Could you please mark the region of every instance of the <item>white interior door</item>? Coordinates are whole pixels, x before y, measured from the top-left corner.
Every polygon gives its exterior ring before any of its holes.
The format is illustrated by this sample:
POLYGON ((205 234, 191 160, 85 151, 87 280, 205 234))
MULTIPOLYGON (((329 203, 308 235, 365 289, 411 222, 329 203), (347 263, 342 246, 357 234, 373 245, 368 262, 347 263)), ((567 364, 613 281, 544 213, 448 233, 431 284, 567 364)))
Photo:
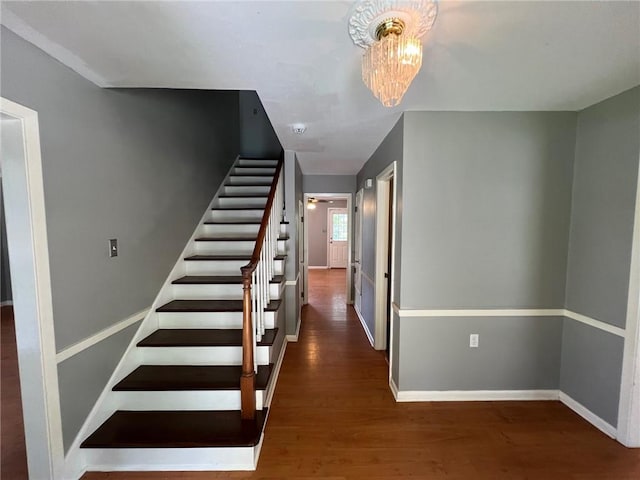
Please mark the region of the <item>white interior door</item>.
POLYGON ((361 301, 362 297, 361 288, 361 273, 362 239, 362 213, 363 191, 361 188, 356 194, 355 207, 355 239, 354 272, 355 306, 360 313, 361 311, 361 301))
POLYGON ((327 217, 328 221, 329 245, 328 251, 329 263, 329 268, 346 268, 348 257, 348 216, 347 209, 341 208, 329 208, 327 217))

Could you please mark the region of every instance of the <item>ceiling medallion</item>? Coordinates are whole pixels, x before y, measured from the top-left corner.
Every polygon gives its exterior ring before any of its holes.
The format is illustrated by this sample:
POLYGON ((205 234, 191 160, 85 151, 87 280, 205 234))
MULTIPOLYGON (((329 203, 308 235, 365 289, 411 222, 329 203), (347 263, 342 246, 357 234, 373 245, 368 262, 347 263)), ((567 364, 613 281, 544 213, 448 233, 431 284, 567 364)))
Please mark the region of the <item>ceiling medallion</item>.
POLYGON ((360 0, 356 5, 349 21, 349 33, 355 44, 365 49, 362 62, 362 73, 363 81, 384 106, 390 107, 397 106, 420 69, 422 64, 422 44, 421 39, 433 25, 437 14, 437 0, 360 0))

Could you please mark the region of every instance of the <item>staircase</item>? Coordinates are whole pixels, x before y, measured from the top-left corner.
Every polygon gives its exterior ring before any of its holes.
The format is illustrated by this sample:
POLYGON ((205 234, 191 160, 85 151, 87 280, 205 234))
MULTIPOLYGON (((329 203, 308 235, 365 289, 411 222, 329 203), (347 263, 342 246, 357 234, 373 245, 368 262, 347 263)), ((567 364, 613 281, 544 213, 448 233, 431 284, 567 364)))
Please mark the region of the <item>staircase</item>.
POLYGON ((282 220, 282 198, 281 165, 278 161, 237 159, 229 174, 178 264, 160 293, 154 311, 143 323, 136 338, 119 367, 96 416, 100 421, 80 445, 87 470, 252 470, 256 466, 270 399, 275 387, 274 363, 281 359, 284 331, 277 326, 284 288, 284 264, 287 240, 286 225, 282 220), (270 214, 271 218, 257 270, 240 272, 254 258, 261 225, 270 214), (272 213, 263 216, 272 196, 272 213), (252 286, 251 293, 243 288, 243 272, 246 286, 252 286), (247 382, 241 394, 241 378, 247 382))

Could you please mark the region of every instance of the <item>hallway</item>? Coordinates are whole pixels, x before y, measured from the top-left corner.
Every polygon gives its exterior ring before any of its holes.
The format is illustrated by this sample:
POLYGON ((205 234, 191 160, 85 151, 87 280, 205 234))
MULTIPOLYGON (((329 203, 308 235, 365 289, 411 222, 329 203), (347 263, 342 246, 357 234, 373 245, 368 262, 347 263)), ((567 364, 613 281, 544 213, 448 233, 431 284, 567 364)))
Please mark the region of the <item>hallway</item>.
POLYGON ((353 479, 382 480, 398 478, 431 479, 531 479, 634 480, 640 477, 640 451, 627 449, 598 431, 558 402, 488 402, 396 403, 388 387, 388 368, 383 355, 371 348, 354 311, 345 301, 344 270, 311 270, 309 304, 303 309, 303 322, 298 343, 289 343, 269 417, 257 472, 179 473, 88 473, 86 480, 108 479, 309 479, 340 480, 353 479))

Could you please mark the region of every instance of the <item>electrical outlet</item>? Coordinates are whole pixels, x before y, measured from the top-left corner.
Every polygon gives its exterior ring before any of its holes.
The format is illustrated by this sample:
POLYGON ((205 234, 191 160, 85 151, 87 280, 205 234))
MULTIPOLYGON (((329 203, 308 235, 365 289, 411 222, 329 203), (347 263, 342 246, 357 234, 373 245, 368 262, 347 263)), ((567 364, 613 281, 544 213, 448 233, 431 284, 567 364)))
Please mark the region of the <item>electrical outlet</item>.
POLYGON ((469 341, 469 347, 472 348, 478 348, 479 344, 479 334, 470 334, 469 341))
POLYGON ((117 239, 110 239, 109 242, 109 257, 114 257, 118 256, 118 243, 117 239))

